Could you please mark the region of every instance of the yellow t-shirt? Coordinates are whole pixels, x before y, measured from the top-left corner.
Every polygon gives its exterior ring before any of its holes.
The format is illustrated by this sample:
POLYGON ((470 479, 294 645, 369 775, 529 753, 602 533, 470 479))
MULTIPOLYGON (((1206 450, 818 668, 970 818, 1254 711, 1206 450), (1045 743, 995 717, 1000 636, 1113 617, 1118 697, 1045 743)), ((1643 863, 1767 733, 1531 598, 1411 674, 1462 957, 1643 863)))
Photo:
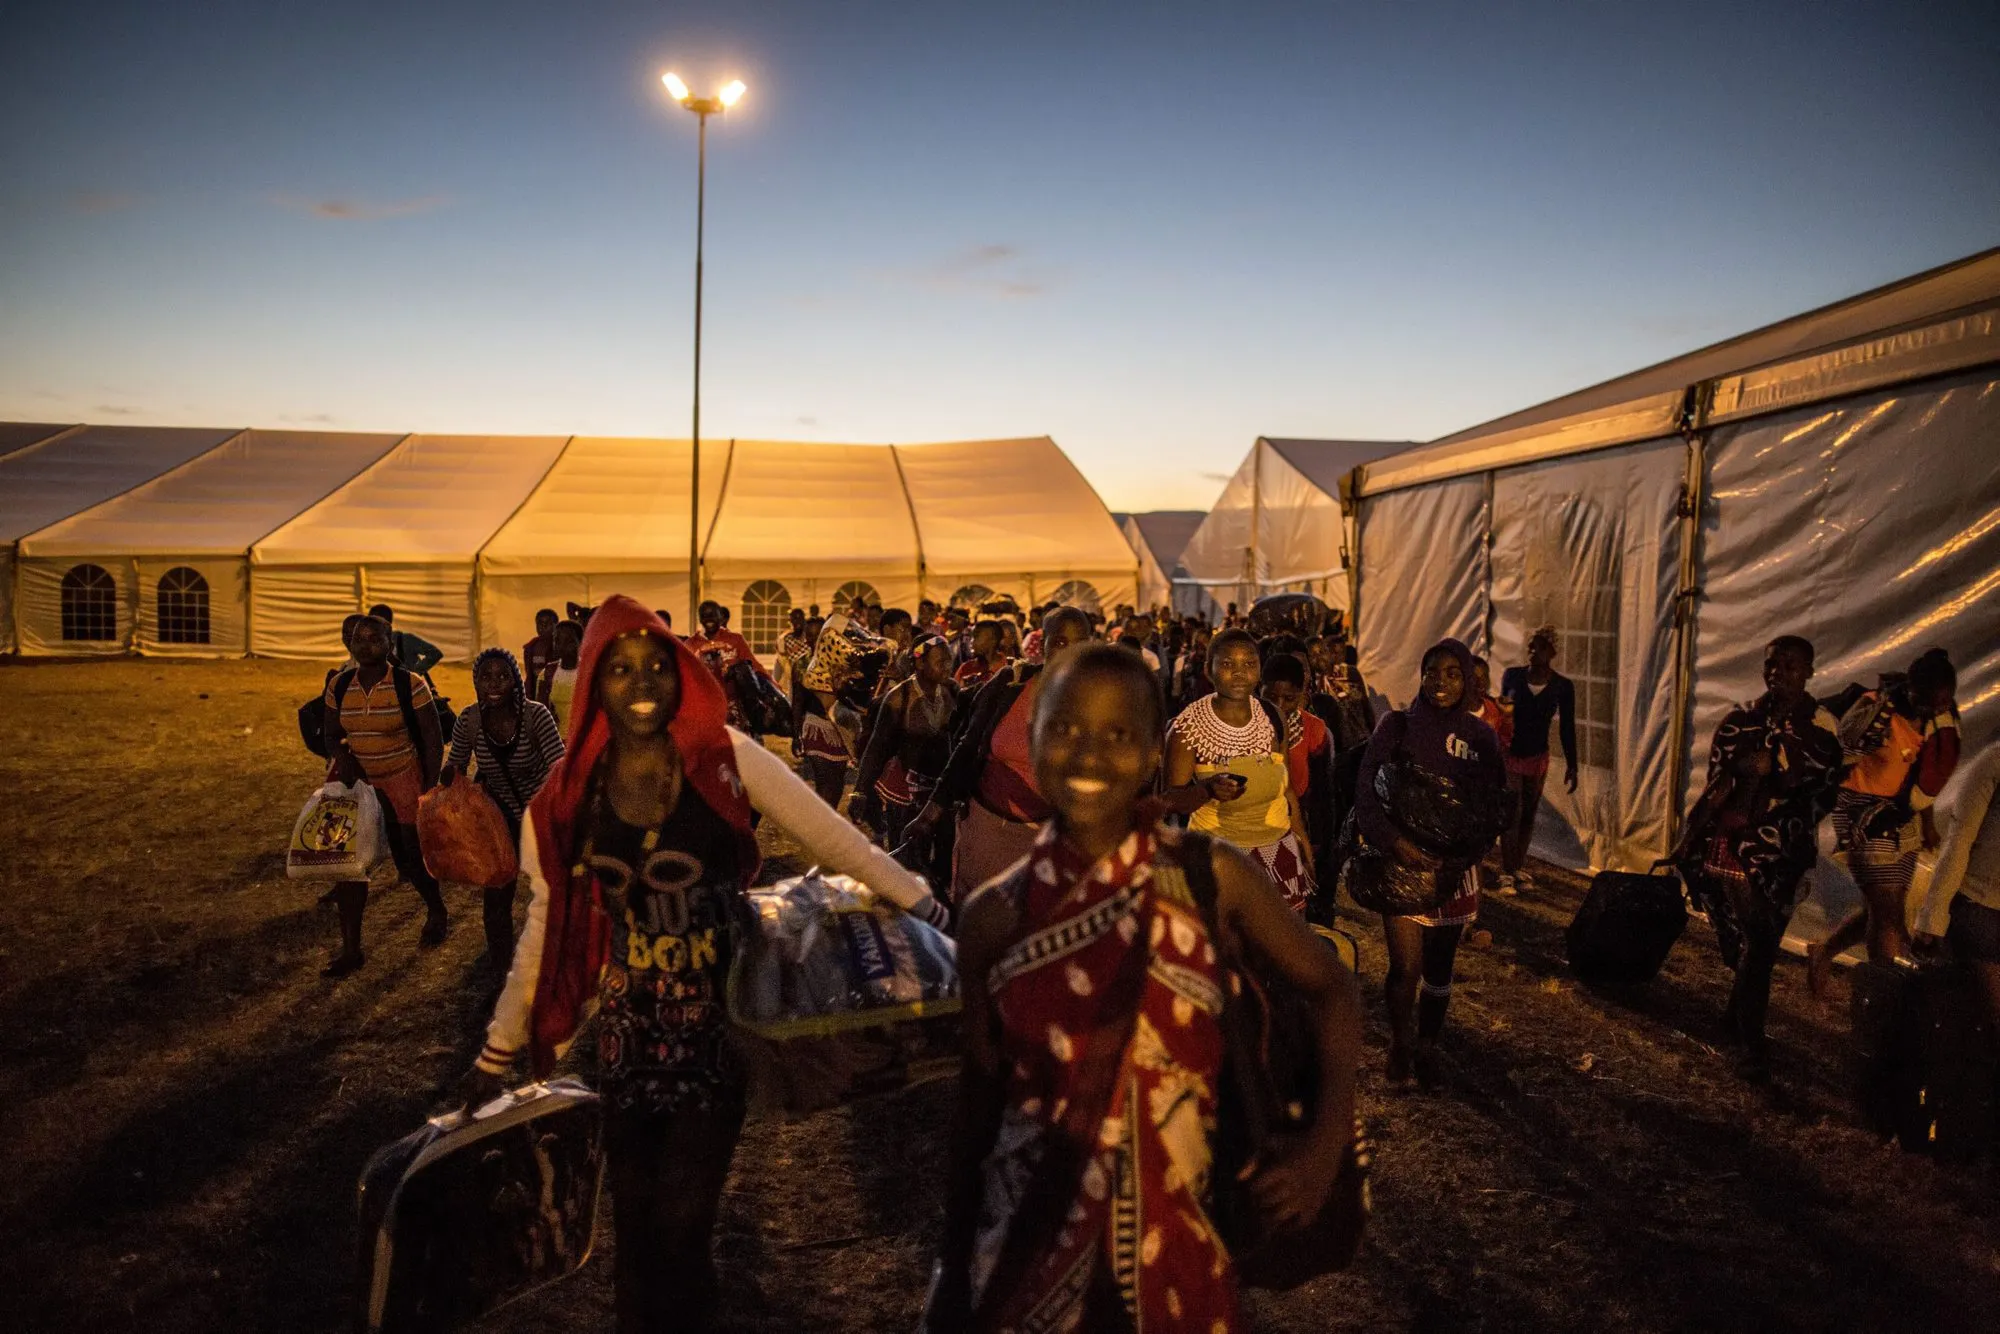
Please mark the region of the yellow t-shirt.
POLYGON ((1289 802, 1289 768, 1282 754, 1237 756, 1221 764, 1196 763, 1194 773, 1197 783, 1220 773, 1232 773, 1246 780, 1242 794, 1226 804, 1212 800, 1199 807, 1189 818, 1188 827, 1243 848, 1267 847, 1281 841, 1291 830, 1289 802))

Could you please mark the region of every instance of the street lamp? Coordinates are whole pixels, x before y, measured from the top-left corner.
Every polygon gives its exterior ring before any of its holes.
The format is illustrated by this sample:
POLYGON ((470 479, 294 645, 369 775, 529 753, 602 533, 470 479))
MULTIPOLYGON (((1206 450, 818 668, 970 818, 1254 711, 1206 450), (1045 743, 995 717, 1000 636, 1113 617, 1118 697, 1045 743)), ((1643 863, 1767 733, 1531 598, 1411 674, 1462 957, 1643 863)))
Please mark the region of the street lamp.
POLYGON ((689 608, 683 634, 697 633, 701 589, 699 565, 700 514, 699 495, 700 467, 700 393, 703 257, 705 222, 705 150, 707 118, 735 106, 747 89, 741 80, 730 80, 714 97, 694 98, 685 83, 672 71, 662 75, 662 82, 671 97, 698 118, 697 258, 695 280, 690 523, 689 608))

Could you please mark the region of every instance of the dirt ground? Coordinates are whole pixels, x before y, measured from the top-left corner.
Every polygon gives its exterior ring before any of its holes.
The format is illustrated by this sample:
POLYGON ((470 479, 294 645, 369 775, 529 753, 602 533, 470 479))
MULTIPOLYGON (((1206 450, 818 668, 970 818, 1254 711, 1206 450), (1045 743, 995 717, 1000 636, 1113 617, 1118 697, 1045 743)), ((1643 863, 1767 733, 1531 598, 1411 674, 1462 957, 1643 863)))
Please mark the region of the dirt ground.
MULTIPOLYGON (((473 1056, 488 994, 475 904, 459 903, 446 947, 420 955, 416 895, 378 882, 367 923, 368 967, 341 984, 319 978, 335 927, 311 888, 284 880, 282 844, 318 769, 299 744, 292 711, 321 681, 319 669, 266 663, 0 665, 0 1127, 0 1280, 10 1328, 29 1331, 339 1330, 351 1302, 354 1180, 370 1151, 418 1126, 473 1056)), ((1490 904, 1493 949, 1464 955, 1439 1088, 1392 1098, 1380 1082, 1382 1027, 1374 1014, 1362 1104, 1377 1139, 1374 1225, 1354 1271, 1251 1302, 1257 1330, 1992 1330, 2000 1307, 2000 1197, 1992 1168, 1946 1169, 1879 1144, 1855 1123, 1847 1094, 1843 1020, 1811 1009, 1796 962, 1781 964, 1773 1007, 1778 1077, 1768 1089, 1739 1083, 1713 1045, 1727 978, 1705 927, 1692 927, 1657 983, 1632 1002, 1593 995, 1564 975, 1560 935, 1583 886, 1550 874, 1532 896, 1490 904)), ((739 1151, 718 1241, 731 1328, 874 1332, 911 1327, 937 1222, 948 1083, 853 1108, 751 1127, 739 1151)), ((580 1276, 499 1312, 480 1328, 498 1333, 610 1327, 608 1216, 597 1256, 580 1276)), ((1355 922, 1371 1008, 1379 1008, 1380 933, 1355 922)), ((447 693, 470 696, 464 671, 444 671, 447 693)))

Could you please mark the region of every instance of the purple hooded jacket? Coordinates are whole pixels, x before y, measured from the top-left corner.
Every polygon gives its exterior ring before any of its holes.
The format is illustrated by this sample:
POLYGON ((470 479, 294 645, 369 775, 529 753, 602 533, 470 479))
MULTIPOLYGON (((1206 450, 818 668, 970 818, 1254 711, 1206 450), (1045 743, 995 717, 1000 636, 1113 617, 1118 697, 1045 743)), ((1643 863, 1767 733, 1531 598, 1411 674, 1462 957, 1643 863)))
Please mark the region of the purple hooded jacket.
POLYGON ((1468 707, 1473 691, 1472 655, 1462 642, 1447 637, 1422 655, 1425 663, 1440 652, 1454 656, 1460 665, 1467 688, 1458 708, 1446 710, 1433 705, 1420 688, 1407 709, 1386 714, 1376 728, 1364 752, 1359 768, 1356 801, 1356 817, 1362 835, 1377 848, 1392 849, 1402 833, 1375 793, 1376 771, 1400 750, 1409 762, 1468 787, 1504 788, 1506 780, 1500 745, 1492 729, 1468 707))

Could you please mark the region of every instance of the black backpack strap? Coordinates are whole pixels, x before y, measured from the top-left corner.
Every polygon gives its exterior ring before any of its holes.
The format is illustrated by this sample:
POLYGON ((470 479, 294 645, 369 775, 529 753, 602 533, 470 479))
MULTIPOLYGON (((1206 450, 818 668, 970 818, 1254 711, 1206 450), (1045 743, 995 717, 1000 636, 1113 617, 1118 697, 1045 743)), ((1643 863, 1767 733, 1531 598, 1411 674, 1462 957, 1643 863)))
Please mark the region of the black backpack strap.
POLYGON ((344 699, 346 691, 350 687, 358 673, 358 668, 349 668, 339 672, 333 679, 332 686, 336 711, 344 706, 344 699))
POLYGON ((428 770, 423 767, 425 759, 423 736, 413 701, 413 678, 411 673, 393 661, 390 666, 392 683, 404 723, 411 740, 413 752, 418 756, 421 778, 428 770))

